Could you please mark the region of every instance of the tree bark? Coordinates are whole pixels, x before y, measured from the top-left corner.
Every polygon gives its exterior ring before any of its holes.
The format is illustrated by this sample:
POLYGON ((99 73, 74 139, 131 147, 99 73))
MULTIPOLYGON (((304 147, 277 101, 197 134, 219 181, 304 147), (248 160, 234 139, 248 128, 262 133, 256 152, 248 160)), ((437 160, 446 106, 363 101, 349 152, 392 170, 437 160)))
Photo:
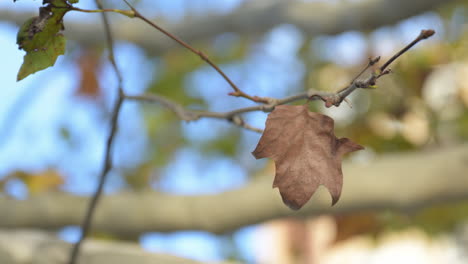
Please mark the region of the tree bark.
MULTIPOLYGON (((314 36, 321 34, 335 34, 350 30, 367 31, 386 25, 392 24, 404 19, 455 1, 450 0, 367 0, 365 1, 348 1, 338 4, 291 1, 250 1, 228 15, 208 15, 185 20, 182 24, 166 25, 160 21, 159 23, 173 33, 190 43, 206 40, 225 32, 232 32, 247 36, 257 36, 280 24, 292 24, 298 27, 305 35, 314 36)), ((134 19, 125 18, 117 21, 113 24, 115 39, 131 42, 141 46, 150 54, 160 54, 177 46, 172 40, 160 34, 141 22, 134 19)), ((101 44, 104 37, 102 28, 87 23, 69 23, 65 17, 65 34, 68 38, 86 45, 96 46, 101 44)), ((12 12, 8 10, 0 10, 0 20, 11 21, 19 25, 25 22, 29 18, 38 14, 12 12)), ((142 10, 144 15, 150 16, 142 10)))
MULTIPOLYGON (((94 229, 103 232, 107 232, 125 238, 133 238, 142 233, 153 231, 166 232, 181 230, 204 230, 215 233, 231 231, 246 225, 250 225, 277 218, 291 216, 300 217, 328 213, 333 214, 366 210, 392 210, 410 211, 436 203, 453 201, 468 198, 468 143, 460 146, 426 152, 404 153, 384 156, 373 160, 366 164, 344 163, 344 183, 342 197, 336 206, 330 207, 331 199, 326 190, 321 187, 308 203, 298 212, 292 211, 283 204, 277 190, 271 188, 273 175, 252 180, 249 184, 242 188, 213 195, 181 196, 149 191, 142 193, 134 193, 126 192, 105 196, 98 207, 93 222, 94 229)), ((34 228, 57 229, 62 227, 81 223, 89 198, 75 196, 63 193, 48 193, 23 200, 16 200, 4 197, 0 198, 0 227, 13 228, 34 228)))

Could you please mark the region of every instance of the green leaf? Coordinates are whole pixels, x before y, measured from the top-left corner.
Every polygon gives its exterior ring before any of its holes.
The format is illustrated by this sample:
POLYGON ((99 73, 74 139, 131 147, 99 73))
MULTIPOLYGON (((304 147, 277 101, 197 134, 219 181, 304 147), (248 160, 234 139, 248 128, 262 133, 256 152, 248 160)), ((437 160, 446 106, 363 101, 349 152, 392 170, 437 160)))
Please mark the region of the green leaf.
POLYGON ((17 77, 18 81, 23 79, 29 75, 54 65, 56 60, 59 55, 63 55, 65 52, 65 48, 66 40, 62 34, 58 34, 50 40, 47 46, 43 48, 36 51, 30 51, 24 56, 24 60, 17 77))
POLYGON ((67 1, 63 0, 51 0, 48 5, 39 8, 39 15, 28 20, 22 25, 17 35, 17 43, 20 49, 26 50, 23 63, 20 69, 17 78, 18 81, 23 79, 29 75, 54 65, 58 56, 64 54, 65 48, 65 39, 60 32, 63 28, 63 17, 69 10, 67 1))

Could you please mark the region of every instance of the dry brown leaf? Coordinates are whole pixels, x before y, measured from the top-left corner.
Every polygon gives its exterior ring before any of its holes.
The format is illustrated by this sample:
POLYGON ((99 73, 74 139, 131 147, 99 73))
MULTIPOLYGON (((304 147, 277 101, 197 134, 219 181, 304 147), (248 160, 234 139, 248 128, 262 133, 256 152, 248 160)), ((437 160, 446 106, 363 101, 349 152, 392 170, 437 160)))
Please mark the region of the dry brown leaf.
POLYGON ((332 197, 332 206, 336 203, 340 197, 343 180, 341 161, 343 154, 362 149, 363 147, 346 138, 338 139, 334 134, 334 122, 332 118, 322 114, 309 111, 307 105, 296 106, 282 105, 276 107, 268 116, 265 130, 256 148, 252 153, 257 159, 268 157, 275 161, 276 171, 273 187, 278 187, 284 203, 292 209, 298 210, 307 202, 320 185, 324 185, 329 191, 332 197))

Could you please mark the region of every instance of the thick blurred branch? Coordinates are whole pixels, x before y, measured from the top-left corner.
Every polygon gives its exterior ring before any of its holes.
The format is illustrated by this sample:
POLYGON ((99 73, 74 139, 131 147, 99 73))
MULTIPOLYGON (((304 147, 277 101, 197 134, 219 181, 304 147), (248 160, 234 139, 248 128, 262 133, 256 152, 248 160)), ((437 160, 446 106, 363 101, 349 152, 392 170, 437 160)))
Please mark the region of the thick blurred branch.
MULTIPOLYGON (((67 252, 71 245, 44 231, 26 230, 0 230, 0 263, 5 264, 45 263, 50 264, 63 264, 68 257, 67 252)), ((144 251, 138 244, 125 242, 111 241, 99 241, 90 239, 84 246, 81 257, 77 264, 126 264, 131 263, 146 264, 153 263, 176 264, 192 264, 203 263, 187 259, 165 254, 157 254, 144 251)), ((221 263, 227 264, 228 262, 221 263)))
MULTIPOLYGON (((164 25, 164 23, 158 23, 170 32, 183 38, 190 43, 208 39, 224 32, 234 32, 244 35, 257 36, 280 24, 294 24, 306 34, 312 36, 319 34, 335 34, 350 30, 371 30, 381 26, 398 22, 398 21, 454 1, 454 0, 368 0, 359 2, 349 1, 338 4, 291 1, 250 1, 230 14, 221 16, 217 15, 209 15, 185 20, 182 24, 172 25, 164 25)), ((120 30, 115 32, 115 39, 133 42, 145 48, 149 53, 158 54, 175 47, 174 43, 166 37, 158 34, 148 34, 148 28, 125 17, 113 25, 120 30)), ((67 38, 75 40, 83 44, 98 46, 102 41, 100 37, 102 33, 98 28, 90 24, 65 21, 67 38)), ((0 13, 0 20, 13 22, 19 25, 23 23, 29 18, 38 14, 32 13, 18 13, 4 8, 0 13)))
MULTIPOLYGON (((289 210, 282 202, 277 190, 271 189, 273 170, 269 176, 255 179, 243 188, 213 195, 187 196, 173 195, 150 191, 141 193, 124 192, 103 197, 93 223, 94 229, 123 237, 133 238, 142 233, 152 231, 169 232, 179 230, 203 230, 219 233, 277 218, 289 216, 310 216, 325 213, 338 213, 365 210, 384 210, 393 209, 403 211, 413 210, 440 202, 468 199, 468 143, 460 146, 429 152, 422 152, 388 155, 375 159, 366 164, 355 164, 345 163, 344 170, 345 181, 341 202, 334 207, 330 207, 329 193, 322 187, 318 191, 303 209, 298 212, 289 210)), ((0 227, 13 228, 29 227, 55 229, 71 225, 79 225, 88 200, 87 198, 61 193, 49 193, 29 198, 23 201, 0 197, 0 227)))

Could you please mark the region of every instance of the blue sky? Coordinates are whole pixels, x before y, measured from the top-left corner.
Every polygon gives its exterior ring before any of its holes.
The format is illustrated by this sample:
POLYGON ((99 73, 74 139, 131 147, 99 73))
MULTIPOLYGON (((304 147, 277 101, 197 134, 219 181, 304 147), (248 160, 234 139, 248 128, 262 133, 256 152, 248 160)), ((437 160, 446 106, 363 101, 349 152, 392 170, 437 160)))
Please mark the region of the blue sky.
MULTIPOLYGON (((94 190, 98 173, 101 168, 108 122, 108 112, 115 95, 116 79, 110 65, 106 65, 100 75, 100 81, 107 90, 104 105, 99 106, 94 103, 73 96, 76 87, 77 66, 64 56, 60 57, 54 67, 35 74, 20 82, 16 82, 16 76, 24 54, 15 44, 17 27, 4 21, 0 25, 0 76, 2 105, 0 103, 0 176, 15 170, 37 171, 56 166, 67 178, 64 190, 79 194, 90 194, 94 190), (60 132, 64 129, 70 132, 71 143, 63 138, 60 132)), ((306 72, 297 52, 305 38, 301 32, 291 25, 280 25, 270 31, 252 47, 244 60, 221 66, 246 92, 265 96, 282 97, 300 89, 306 72)), ((155 187, 174 193, 193 194, 222 191, 241 186, 248 181, 248 170, 242 165, 265 163, 255 161, 250 154, 260 136, 250 131, 243 131, 241 139, 242 151, 240 157, 204 157, 195 149, 188 147, 179 150, 163 172, 166 176, 155 187)), ((314 40, 312 50, 320 55, 321 59, 349 66, 362 62, 368 45, 384 56, 415 37, 422 28, 435 28, 442 37, 442 24, 437 14, 430 13, 404 21, 395 27, 384 27, 367 36, 358 32, 346 32, 337 36, 320 36, 314 40)), ((153 233, 144 235, 140 240, 144 248, 158 252, 169 252, 200 260, 222 260, 222 238, 203 232, 189 231, 170 234, 153 233)), ((114 158, 118 165, 130 168, 144 161, 148 141, 139 103, 128 103, 123 107, 114 158)), ((186 77, 186 91, 206 99, 210 110, 223 111, 247 105, 245 100, 227 97, 230 87, 210 67, 203 66, 186 77), (209 100, 214 97, 227 98, 222 100, 209 100)), ((116 43, 116 59, 124 74, 124 88, 129 93, 140 94, 154 78, 151 74, 153 67, 159 67, 157 62, 148 60, 140 48, 130 43, 116 43)), ((189 11, 199 15, 207 12, 227 13, 240 4, 240 0, 218 1, 194 0, 153 1, 143 0, 142 4, 152 3, 146 12, 154 12, 176 22, 189 11)), ((226 122, 215 120, 202 120, 182 125, 182 133, 188 141, 194 144, 213 139, 228 131, 232 127, 226 122)), ((248 260, 253 261, 251 245, 256 228, 248 227, 236 232, 234 239, 243 257, 248 260)), ((0 1, 0 8, 16 10, 36 10, 41 1, 22 1, 15 2, 9 1, 0 1)), ((18 181, 12 181, 6 191, 19 198, 27 198, 27 189, 18 181)), ((267 114, 251 113, 245 116, 249 124, 262 128, 267 114)), ((117 173, 112 173, 106 192, 116 191, 125 186, 117 173)), ((74 13, 66 16, 66 21, 85 19, 98 22, 99 15, 74 13)), ((70 241, 76 240, 79 231, 78 227, 67 227, 60 233, 63 238, 70 241)), ((81 0, 79 7, 94 8, 91 1, 81 0)), ((231 34, 226 39, 235 41, 236 36, 231 34)))

